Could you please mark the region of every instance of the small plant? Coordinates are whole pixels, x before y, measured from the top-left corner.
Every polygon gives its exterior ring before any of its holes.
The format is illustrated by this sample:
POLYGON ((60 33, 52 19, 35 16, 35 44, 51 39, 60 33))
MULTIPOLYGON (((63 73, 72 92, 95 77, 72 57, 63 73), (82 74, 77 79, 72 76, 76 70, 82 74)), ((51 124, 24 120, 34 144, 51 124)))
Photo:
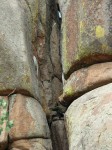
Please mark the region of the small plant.
POLYGON ((9 113, 7 109, 8 105, 8 104, 4 99, 0 99, 0 111, 1 109, 0 118, 0 136, 3 130, 3 125, 6 121, 6 131, 9 132, 11 128, 12 128, 14 123, 13 123, 12 119, 10 122, 8 118, 9 118, 9 113))

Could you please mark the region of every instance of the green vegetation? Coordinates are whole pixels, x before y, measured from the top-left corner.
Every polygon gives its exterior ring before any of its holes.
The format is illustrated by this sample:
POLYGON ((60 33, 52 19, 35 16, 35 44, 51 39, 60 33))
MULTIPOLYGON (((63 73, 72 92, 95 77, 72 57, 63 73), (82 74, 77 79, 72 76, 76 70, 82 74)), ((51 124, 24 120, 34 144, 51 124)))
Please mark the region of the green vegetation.
POLYGON ((6 130, 8 133, 13 126, 13 121, 11 120, 10 122, 8 118, 9 118, 9 113, 7 109, 8 108, 8 104, 4 99, 0 99, 0 136, 3 130, 3 124, 6 123, 6 130))

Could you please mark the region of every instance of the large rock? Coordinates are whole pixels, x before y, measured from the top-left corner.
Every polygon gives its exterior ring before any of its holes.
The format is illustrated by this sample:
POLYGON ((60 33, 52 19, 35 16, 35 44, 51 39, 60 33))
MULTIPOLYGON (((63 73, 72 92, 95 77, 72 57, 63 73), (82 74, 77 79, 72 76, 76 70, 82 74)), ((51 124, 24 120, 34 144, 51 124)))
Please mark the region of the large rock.
POLYGON ((20 140, 13 142, 9 148, 11 150, 27 150, 25 149, 30 150, 52 150, 51 141, 50 139, 42 139, 38 138, 40 139, 36 139, 24 140, 20 140))
POLYGON ((58 120, 53 122, 52 121, 51 130, 52 140, 53 150, 68 150, 68 142, 67 138, 66 131, 64 123, 64 120, 58 120))
POLYGON ((25 138, 49 138, 50 136, 49 130, 46 118, 41 106, 40 105, 38 101, 30 97, 23 96, 23 95, 18 94, 10 97, 10 101, 9 112, 10 113, 9 118, 14 121, 14 125, 11 130, 9 134, 10 139, 14 141, 15 140, 25 138))
MULTIPOLYGON (((0 129, 2 127, 3 130, 1 134, 0 135, 0 150, 2 150, 6 149, 6 148, 8 144, 8 133, 6 131, 6 120, 3 125, 0 125, 0 129)), ((8 97, 0 96, 0 101, 5 100, 3 101, 7 103, 7 105, 5 109, 2 109, 4 108, 0 106, 0 117, 2 116, 4 111, 8 111, 8 97)), ((1 120, 2 119, 0 119, 0 120, 1 120)))
POLYGON ((112 83, 105 86, 103 86, 92 91, 86 94, 79 98, 71 104, 66 113, 65 118, 67 133, 69 141, 69 150, 91 150, 111 150, 112 148, 112 83))
POLYGON ((62 61, 64 73, 66 78, 70 75, 73 71, 88 65, 100 62, 103 62, 112 60, 112 32, 111 27, 112 5, 111 0, 105 0, 107 1, 101 0, 100 1, 94 0, 91 1, 87 0, 83 1, 81 0, 77 1, 71 0, 63 0, 59 2, 61 8, 62 16, 62 45, 61 43, 62 49, 62 61))
POLYGON ((112 63, 110 62, 106 63, 96 64, 86 68, 81 69, 72 73, 68 80, 66 82, 63 89, 63 93, 60 97, 60 102, 66 105, 70 104, 73 100, 85 93, 100 86, 107 84, 112 82, 112 63))
POLYGON ((9 94, 12 90, 16 89, 16 92, 21 92, 21 93, 33 95, 34 97, 38 98, 38 86, 36 82, 36 77, 34 67, 32 50, 32 46, 31 42, 32 38, 32 19, 30 10, 26 2, 22 0, 18 1, 19 0, 10 0, 12 1, 5 0, 1 0, 0 3, 0 57, 0 93, 5 94, 9 94))

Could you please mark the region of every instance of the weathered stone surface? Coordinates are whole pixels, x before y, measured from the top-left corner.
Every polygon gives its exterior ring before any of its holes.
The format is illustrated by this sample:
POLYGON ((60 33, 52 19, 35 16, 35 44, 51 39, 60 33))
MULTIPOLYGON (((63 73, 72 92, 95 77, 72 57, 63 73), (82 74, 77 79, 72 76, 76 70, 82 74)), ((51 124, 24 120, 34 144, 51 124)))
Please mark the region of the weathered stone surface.
POLYGON ((79 98, 71 104, 67 111, 65 116, 65 120, 67 132, 69 143, 69 150, 84 150, 82 149, 89 150, 111 150, 112 148, 112 83, 107 85, 106 85, 96 89, 86 94, 79 98))
POLYGON ((56 77, 57 76, 61 81, 61 75, 62 77, 61 73, 62 74, 61 62, 59 61, 61 61, 59 47, 59 43, 60 45, 59 40, 60 40, 59 33, 58 25, 54 22, 53 22, 51 35, 50 36, 50 50, 51 62, 53 66, 53 70, 56 77))
POLYGON ((68 142, 67 138, 66 133, 64 122, 64 120, 56 120, 58 121, 54 121, 51 126, 51 130, 52 140, 53 150, 68 150, 68 142))
POLYGON ((34 71, 34 67, 32 49, 31 45, 32 46, 31 42, 32 38, 32 22, 30 10, 26 2, 21 0, 20 1, 16 0, 9 1, 7 0, 1 0, 0 3, 0 54, 0 93, 5 94, 9 94, 12 90, 17 89, 15 90, 25 94, 29 94, 29 93, 35 97, 38 98, 38 86, 36 82, 36 77, 34 71))
POLYGON ((68 104, 69 104, 75 99, 85 93, 100 86, 107 84, 112 82, 112 64, 111 62, 107 62, 107 63, 96 64, 86 68, 84 68, 74 72, 69 78, 66 82, 66 83, 63 89, 63 93, 60 97, 60 102, 67 105, 68 104))
MULTIPOLYGON (((0 128, 1 126, 3 130, 0 136, 0 150, 2 150, 6 149, 8 142, 8 133, 6 131, 6 120, 3 125, 0 125, 0 128)), ((7 108, 5 109, 3 109, 0 105, 0 118, 3 112, 4 111, 8 111, 8 101, 8 97, 0 96, 0 102, 2 100, 6 101, 7 105, 7 108)))
POLYGON ((38 6, 39 10, 39 17, 41 18, 38 18, 42 20, 40 20, 41 24, 45 27, 45 30, 47 26, 46 25, 46 21, 47 17, 46 19, 47 16, 45 15, 49 15, 45 13, 48 13, 46 12, 50 10, 47 10, 47 5, 49 5, 50 1, 47 2, 46 0, 37 0, 39 1, 38 5, 39 4, 38 6))
POLYGON ((111 0, 105 0, 107 1, 101 0, 99 1, 95 0, 91 1, 87 0, 83 1, 81 0, 77 1, 71 0, 61 0, 63 1, 59 1, 61 9, 62 15, 62 45, 61 43, 62 49, 62 61, 64 73, 66 78, 70 75, 73 71, 88 65, 100 62, 103 62, 112 60, 112 34, 111 23, 112 9, 112 5, 111 0))
POLYGON ((14 125, 11 130, 9 134, 10 139, 14 141, 15 140, 25 138, 49 138, 50 136, 49 130, 46 118, 41 106, 40 105, 37 100, 33 99, 34 98, 24 96, 19 94, 18 94, 10 97, 10 105, 9 110, 10 115, 9 118, 14 121, 14 125))
POLYGON ((50 55, 49 49, 50 45, 49 44, 50 35, 49 28, 50 21, 51 21, 49 16, 50 14, 50 9, 48 9, 50 4, 50 1, 43 0, 39 0, 38 7, 39 11, 38 16, 37 37, 37 41, 35 41, 35 44, 37 48, 36 56, 37 55, 39 59, 39 63, 40 85, 39 83, 40 87, 39 89, 40 91, 41 103, 43 107, 47 114, 48 112, 49 103, 50 105, 52 102, 52 91, 51 87, 52 87, 51 81, 53 74, 52 64, 50 60, 49 53, 50 55))
POLYGON ((53 98, 53 104, 57 103, 60 95, 62 94, 62 83, 58 78, 54 77, 52 82, 52 86, 53 98))
POLYGON ((44 93, 43 93, 45 97, 45 99, 47 103, 48 106, 52 105, 53 100, 52 97, 53 99, 52 90, 52 83, 48 80, 47 82, 46 80, 44 81, 43 82, 44 93))
POLYGON ((51 141, 50 139, 32 139, 30 140, 19 140, 12 143, 9 149, 10 150, 27 150, 25 149, 30 150, 52 150, 51 141))
MULTIPOLYGON (((41 82, 40 81, 39 87, 41 99, 41 105, 43 109, 44 113, 45 111, 46 117, 48 117, 50 114, 50 112, 47 100, 46 99, 45 91, 43 86, 41 82)), ((48 119, 49 118, 47 118, 47 119, 48 119)))
POLYGON ((26 3, 28 8, 29 8, 31 15, 32 19, 31 17, 33 25, 32 28, 32 41, 34 41, 37 35, 36 33, 37 31, 36 30, 37 26, 38 14, 38 0, 24 0, 26 3))

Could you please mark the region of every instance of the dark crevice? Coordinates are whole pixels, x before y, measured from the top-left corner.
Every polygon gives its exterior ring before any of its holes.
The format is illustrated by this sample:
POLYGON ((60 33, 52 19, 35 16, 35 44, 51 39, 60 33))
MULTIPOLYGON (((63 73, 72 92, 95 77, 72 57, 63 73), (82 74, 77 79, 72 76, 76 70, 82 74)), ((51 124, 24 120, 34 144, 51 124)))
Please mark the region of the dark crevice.
POLYGON ((101 81, 101 83, 98 83, 89 87, 87 87, 89 88, 82 91, 84 92, 79 92, 76 94, 70 96, 66 96, 61 103, 66 107, 69 107, 71 103, 80 97, 89 92, 98 88, 106 85, 112 82, 109 80, 107 81, 101 81))
POLYGON ((72 65, 68 72, 65 74, 64 75, 65 79, 68 79, 72 73, 82 68, 88 67, 94 64, 96 64, 106 62, 111 62, 112 60, 112 56, 111 55, 103 54, 93 54, 95 55, 91 55, 87 57, 82 58, 81 61, 77 61, 73 64, 75 65, 72 65))
POLYGON ((11 145, 11 143, 22 140, 28 140, 39 139, 50 139, 50 137, 48 138, 46 136, 46 138, 42 136, 35 136, 37 137, 33 136, 35 137, 22 137, 11 140, 11 138, 9 142, 11 145))
POLYGON ((56 78, 61 82, 62 82, 62 78, 61 80, 57 75, 54 75, 52 79, 52 81, 55 77, 56 78))
MULTIPOLYGON (((43 40, 45 40, 44 46, 42 50, 41 49, 41 47, 38 47, 37 48, 44 52, 41 59, 40 60, 39 68, 40 72, 40 76, 39 74, 40 80, 40 84, 41 102, 42 106, 44 111, 45 111, 50 129, 51 130, 52 123, 58 121, 64 121, 64 114, 66 110, 66 107, 64 107, 59 103, 58 98, 62 93, 62 80, 61 76, 62 72, 61 55, 60 47, 60 43, 61 37, 60 39, 61 33, 61 22, 62 18, 59 17, 59 13, 61 14, 60 10, 59 5, 55 0, 50 0, 48 1, 46 0, 46 23, 45 21, 43 25, 43 22, 41 14, 38 15, 39 19, 38 20, 41 25, 44 29, 43 40), (56 48, 56 53, 55 55, 55 51, 52 51, 51 47, 51 43, 54 44, 52 47, 57 43, 58 43, 58 46, 56 48), (51 40, 52 31, 53 29, 57 37, 56 38, 56 42, 55 44, 55 39, 51 40), (54 23, 56 23, 56 26, 53 28, 54 23), (55 65, 59 65, 58 67, 55 65), (58 59, 53 59, 56 58, 58 59), (55 62, 56 60, 56 64, 55 62)), ((39 40, 37 40, 38 44, 38 46, 39 46, 39 40)), ((37 37, 39 37, 38 33, 37 31, 37 37)), ((41 13, 44 10, 40 10, 41 13)), ((60 149, 63 150, 63 149, 64 148, 60 149)))

